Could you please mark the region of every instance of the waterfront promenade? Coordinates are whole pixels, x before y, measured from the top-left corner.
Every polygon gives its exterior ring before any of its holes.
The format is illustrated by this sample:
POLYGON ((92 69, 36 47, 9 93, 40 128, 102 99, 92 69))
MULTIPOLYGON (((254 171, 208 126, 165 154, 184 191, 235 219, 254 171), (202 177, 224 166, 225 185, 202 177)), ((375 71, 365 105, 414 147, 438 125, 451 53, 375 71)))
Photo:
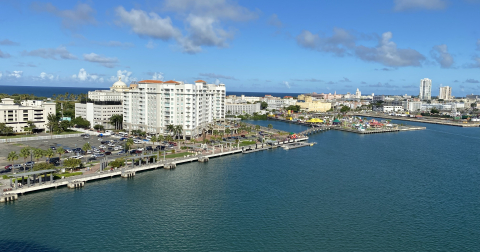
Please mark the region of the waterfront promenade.
POLYGON ((388 119, 395 120, 407 121, 424 123, 444 125, 450 126, 463 127, 480 127, 480 122, 471 122, 465 123, 461 122, 457 122, 446 119, 440 119, 423 117, 419 118, 412 117, 392 116, 382 113, 350 113, 347 115, 355 116, 368 117, 388 119))
POLYGON ((208 153, 199 155, 186 155, 186 157, 163 160, 155 160, 151 163, 135 165, 133 160, 148 157, 154 155, 145 155, 126 158, 127 160, 132 160, 132 162, 127 162, 126 166, 111 170, 106 170, 94 173, 85 174, 62 179, 46 181, 26 186, 19 187, 14 185, 3 185, 0 189, 1 191, 6 190, 0 197, 0 202, 5 202, 18 199, 18 196, 27 193, 43 190, 55 188, 62 186, 67 186, 70 188, 77 188, 85 186, 86 182, 115 177, 117 176, 126 177, 133 177, 138 172, 163 168, 168 169, 173 169, 180 164, 194 162, 208 162, 209 159, 234 154, 245 154, 272 149, 285 145, 308 140, 308 137, 303 136, 301 138, 282 141, 278 141, 272 144, 264 144, 260 143, 239 147, 241 146, 227 148, 215 149, 210 150, 208 153))

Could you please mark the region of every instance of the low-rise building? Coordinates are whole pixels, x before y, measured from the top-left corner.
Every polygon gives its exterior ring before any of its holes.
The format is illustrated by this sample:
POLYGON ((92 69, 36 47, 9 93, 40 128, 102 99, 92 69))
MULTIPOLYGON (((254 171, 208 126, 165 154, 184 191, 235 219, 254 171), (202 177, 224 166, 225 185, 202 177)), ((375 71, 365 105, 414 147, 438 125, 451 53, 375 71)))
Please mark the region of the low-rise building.
POLYGON ((387 105, 383 106, 383 112, 400 112, 404 110, 403 107, 404 106, 394 105, 387 105))
POLYGON ((252 115, 254 113, 259 113, 261 110, 261 104, 259 103, 250 104, 242 103, 236 104, 232 103, 228 103, 224 106, 226 106, 226 113, 229 115, 237 115, 248 114, 252 115))
POLYGON ((332 104, 329 102, 324 102, 320 100, 316 100, 314 101, 311 96, 306 96, 305 98, 305 102, 297 102, 296 105, 300 106, 301 109, 310 112, 325 112, 331 109, 332 108, 332 104))
POLYGON ((110 123, 110 118, 114 115, 123 115, 123 108, 122 103, 118 101, 114 102, 111 102, 99 102, 79 103, 75 103, 75 114, 77 117, 79 116, 89 121, 92 128, 96 125, 102 125, 106 129, 113 129, 116 127, 110 123))
POLYGON ((48 119, 47 118, 49 114, 56 114, 56 104, 50 101, 46 101, 28 100, 21 103, 23 104, 15 104, 13 99, 9 98, 3 98, 0 107, 0 123, 4 123, 7 127, 12 127, 14 133, 20 133, 25 132, 25 127, 29 126, 27 122, 33 122, 37 130, 46 130, 47 128, 48 119))
POLYGON ((415 112, 416 111, 420 111, 422 106, 422 102, 417 101, 413 101, 407 100, 408 101, 403 101, 402 104, 405 111, 415 112))

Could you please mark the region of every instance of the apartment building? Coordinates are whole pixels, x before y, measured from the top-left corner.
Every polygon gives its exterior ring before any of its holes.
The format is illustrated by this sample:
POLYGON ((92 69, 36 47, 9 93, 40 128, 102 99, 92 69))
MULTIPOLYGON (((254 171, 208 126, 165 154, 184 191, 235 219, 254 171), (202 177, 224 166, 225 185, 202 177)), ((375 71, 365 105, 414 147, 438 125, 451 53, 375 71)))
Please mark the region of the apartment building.
POLYGON ((137 83, 138 87, 127 92, 124 92, 123 101, 124 128, 128 130, 140 130, 145 131, 149 134, 159 134, 164 135, 168 134, 167 125, 181 125, 183 128, 182 137, 188 139, 193 138, 202 133, 202 130, 215 120, 225 117, 225 100, 226 90, 224 84, 208 84, 202 80, 198 80, 193 84, 188 84, 178 81, 172 81, 144 80, 137 83))
POLYGON ((431 96, 432 80, 427 78, 423 78, 425 79, 421 79, 420 86, 420 91, 419 96, 420 100, 431 100, 431 96))
POLYGON ((452 98, 451 94, 452 90, 452 88, 448 86, 443 86, 445 87, 440 87, 439 95, 439 99, 447 100, 451 100, 452 98))
POLYGON ((23 104, 15 104, 13 99, 9 98, 3 98, 0 107, 0 123, 5 123, 5 126, 12 127, 14 133, 20 133, 25 132, 25 127, 28 127, 27 121, 32 121, 38 130, 46 130, 48 121, 47 118, 49 114, 56 114, 56 103, 49 101, 45 101, 29 100, 21 102, 23 104))
POLYGON ((233 115, 237 115, 248 114, 253 115, 253 113, 259 113, 261 110, 261 104, 259 103, 250 104, 244 103, 237 103, 239 104, 232 103, 228 103, 224 106, 226 106, 226 110, 227 114, 233 115))
POLYGON ((94 101, 96 102, 80 103, 75 103, 75 114, 77 117, 79 116, 89 121, 92 129, 96 125, 102 125, 106 129, 114 129, 115 127, 110 122, 110 118, 114 115, 123 115, 123 104, 119 101, 113 102, 100 102, 94 101))

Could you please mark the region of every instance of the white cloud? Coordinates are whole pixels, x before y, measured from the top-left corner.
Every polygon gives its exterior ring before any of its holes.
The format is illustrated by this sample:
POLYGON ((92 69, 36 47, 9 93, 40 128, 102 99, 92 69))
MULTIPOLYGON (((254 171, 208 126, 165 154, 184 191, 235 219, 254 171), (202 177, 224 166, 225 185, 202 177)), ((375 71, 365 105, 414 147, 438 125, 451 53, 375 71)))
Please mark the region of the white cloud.
POLYGON ((144 46, 149 49, 154 49, 157 45, 153 40, 149 40, 149 42, 144 46))
POLYGON ((7 53, 5 53, 0 50, 0 58, 7 58, 11 57, 11 55, 7 53))
POLYGON ((46 59, 52 59, 57 60, 59 56, 62 59, 77 59, 77 57, 70 53, 64 46, 61 46, 57 48, 42 48, 34 50, 29 52, 25 51, 21 52, 22 56, 29 56, 40 57, 46 59))
MULTIPOLYGON (((220 47, 221 48, 230 46, 228 41, 234 38, 234 33, 233 29, 226 30, 222 26, 222 21, 247 21, 258 17, 258 14, 247 9, 233 2, 224 0, 208 1, 180 0, 166 0, 163 10, 177 12, 180 17, 184 17, 186 26, 185 29, 188 34, 184 36, 180 30, 174 26, 170 17, 162 17, 155 13, 134 9, 127 11, 121 6, 114 9, 118 18, 117 25, 127 24, 133 32, 142 37, 147 37, 164 41, 175 40, 184 53, 194 54, 202 51, 202 46, 220 47)), ((148 43, 146 48, 151 48, 148 43)))
POLYGON ((127 84, 132 81, 136 81, 137 79, 133 77, 132 76, 133 73, 126 70, 118 70, 117 72, 117 76, 111 76, 109 80, 112 82, 114 82, 118 81, 118 78, 121 77, 121 80, 127 84))
POLYGON ((19 42, 15 42, 8 39, 3 39, 5 40, 0 41, 0 45, 16 46, 21 44, 17 43, 19 42))
POLYGON ((441 45, 437 45, 432 48, 431 53, 432 57, 440 64, 442 68, 449 68, 453 65, 454 61, 453 56, 448 52, 448 48, 447 45, 443 44, 441 45))
POLYGON ((284 81, 283 83, 289 90, 291 87, 287 81, 284 81))
POLYGON ((49 79, 47 80, 52 80, 54 79, 54 75, 45 73, 46 72, 41 72, 39 77, 43 80, 49 79))
POLYGON ((215 82, 216 86, 217 85, 221 83, 219 79, 216 79, 215 82))
POLYGON ((394 3, 394 11, 398 11, 419 10, 423 9, 428 10, 438 10, 446 8, 447 4, 448 3, 444 0, 395 0, 394 3))
POLYGON ((3 74, 2 73, 1 71, 0 73, 0 79, 1 79, 3 74))
POLYGON ((98 23, 94 17, 93 17, 96 12, 94 9, 87 4, 83 3, 78 3, 74 9, 59 10, 59 9, 50 3, 42 3, 34 2, 31 6, 32 9, 38 12, 46 12, 58 17, 62 19, 62 26, 67 29, 75 30, 83 25, 92 24, 94 25, 98 23))
POLYGON ((12 77, 17 78, 17 79, 22 77, 23 73, 23 71, 13 71, 7 76, 12 77))
POLYGON ((199 73, 200 76, 208 77, 210 78, 227 79, 237 80, 236 78, 232 76, 228 76, 220 74, 210 73, 199 73))
POLYGON ((89 53, 91 54, 83 54, 84 61, 85 60, 91 62, 98 63, 108 68, 112 68, 115 67, 116 63, 118 63, 118 59, 116 58, 111 58, 100 55, 93 53, 89 53))
POLYGON ((278 14, 273 14, 268 18, 267 23, 269 25, 274 26, 278 28, 282 28, 283 26, 283 24, 279 19, 277 15, 278 14))
POLYGON ((149 37, 163 40, 167 40, 181 36, 181 32, 173 26, 170 17, 161 18, 158 14, 152 12, 148 13, 144 11, 140 10, 132 9, 131 11, 127 11, 121 6, 115 9, 116 15, 120 18, 119 23, 120 24, 124 23, 130 26, 132 31, 137 34, 141 36, 145 36, 149 37))
POLYGON ((371 61, 380 63, 384 65, 393 67, 408 66, 420 66, 421 62, 425 60, 425 57, 417 51, 412 49, 399 49, 396 44, 391 40, 393 36, 391 32, 385 32, 379 40, 377 47, 367 47, 360 45, 355 48, 355 52, 356 56, 365 61, 371 61))
POLYGON ((332 36, 325 36, 318 34, 313 34, 307 30, 302 31, 296 38, 298 44, 302 47, 323 52, 328 52, 333 53, 338 56, 344 56, 347 51, 355 47, 356 37, 350 32, 341 28, 334 27, 332 36))
POLYGON ((79 73, 77 74, 72 75, 72 79, 80 81, 99 82, 104 82, 104 78, 99 76, 98 74, 90 74, 83 68, 82 67, 79 71, 79 73))
POLYGON ((158 80, 163 81, 164 79, 163 73, 161 72, 156 72, 154 73, 153 74, 152 79, 154 80, 158 80))

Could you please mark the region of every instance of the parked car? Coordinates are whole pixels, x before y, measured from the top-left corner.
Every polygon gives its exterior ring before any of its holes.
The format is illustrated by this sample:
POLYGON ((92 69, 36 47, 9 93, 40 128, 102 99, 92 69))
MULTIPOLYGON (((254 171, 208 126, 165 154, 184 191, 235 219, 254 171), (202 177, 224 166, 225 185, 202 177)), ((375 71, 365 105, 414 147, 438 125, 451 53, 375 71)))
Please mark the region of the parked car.
POLYGON ((109 151, 105 152, 105 155, 109 155, 113 154, 109 151))
POLYGON ((146 150, 151 151, 153 151, 153 147, 151 146, 146 146, 146 150))
POLYGON ((135 153, 137 154, 141 154, 143 152, 140 150, 136 150, 135 153))
POLYGON ((80 159, 84 157, 82 155, 78 155, 77 156, 73 156, 70 158, 76 159, 80 159))
POLYGON ((131 154, 135 154, 136 152, 136 150, 130 150, 129 154, 130 153, 131 154))
POLYGON ((96 156, 94 155, 90 157, 86 160, 88 161, 92 161, 96 160, 96 156))
POLYGON ((6 170, 11 170, 12 166, 11 164, 6 166, 5 167, 6 170))
POLYGON ((241 135, 241 137, 245 138, 245 135, 241 135))
POLYGON ((126 153, 126 151, 125 150, 121 150, 121 151, 116 154, 118 155, 122 155, 126 153))
POLYGON ((100 145, 99 148, 102 149, 106 148, 106 146, 104 145, 100 145))
POLYGON ((60 158, 58 157, 54 157, 50 158, 48 162, 51 164, 58 165, 60 164, 60 158))
POLYGON ((128 138, 123 137, 118 140, 123 141, 124 141, 128 138))
POLYGON ((53 150, 55 150, 57 149, 53 146, 48 147, 53 150))
POLYGON ((105 154, 101 153, 96 154, 92 155, 96 157, 96 158, 101 157, 105 157, 105 154))
POLYGON ((26 162, 25 165, 27 167, 33 167, 35 163, 34 161, 28 161, 30 162, 26 162))
POLYGON ((143 148, 137 148, 137 150, 142 151, 145 149, 143 148))

